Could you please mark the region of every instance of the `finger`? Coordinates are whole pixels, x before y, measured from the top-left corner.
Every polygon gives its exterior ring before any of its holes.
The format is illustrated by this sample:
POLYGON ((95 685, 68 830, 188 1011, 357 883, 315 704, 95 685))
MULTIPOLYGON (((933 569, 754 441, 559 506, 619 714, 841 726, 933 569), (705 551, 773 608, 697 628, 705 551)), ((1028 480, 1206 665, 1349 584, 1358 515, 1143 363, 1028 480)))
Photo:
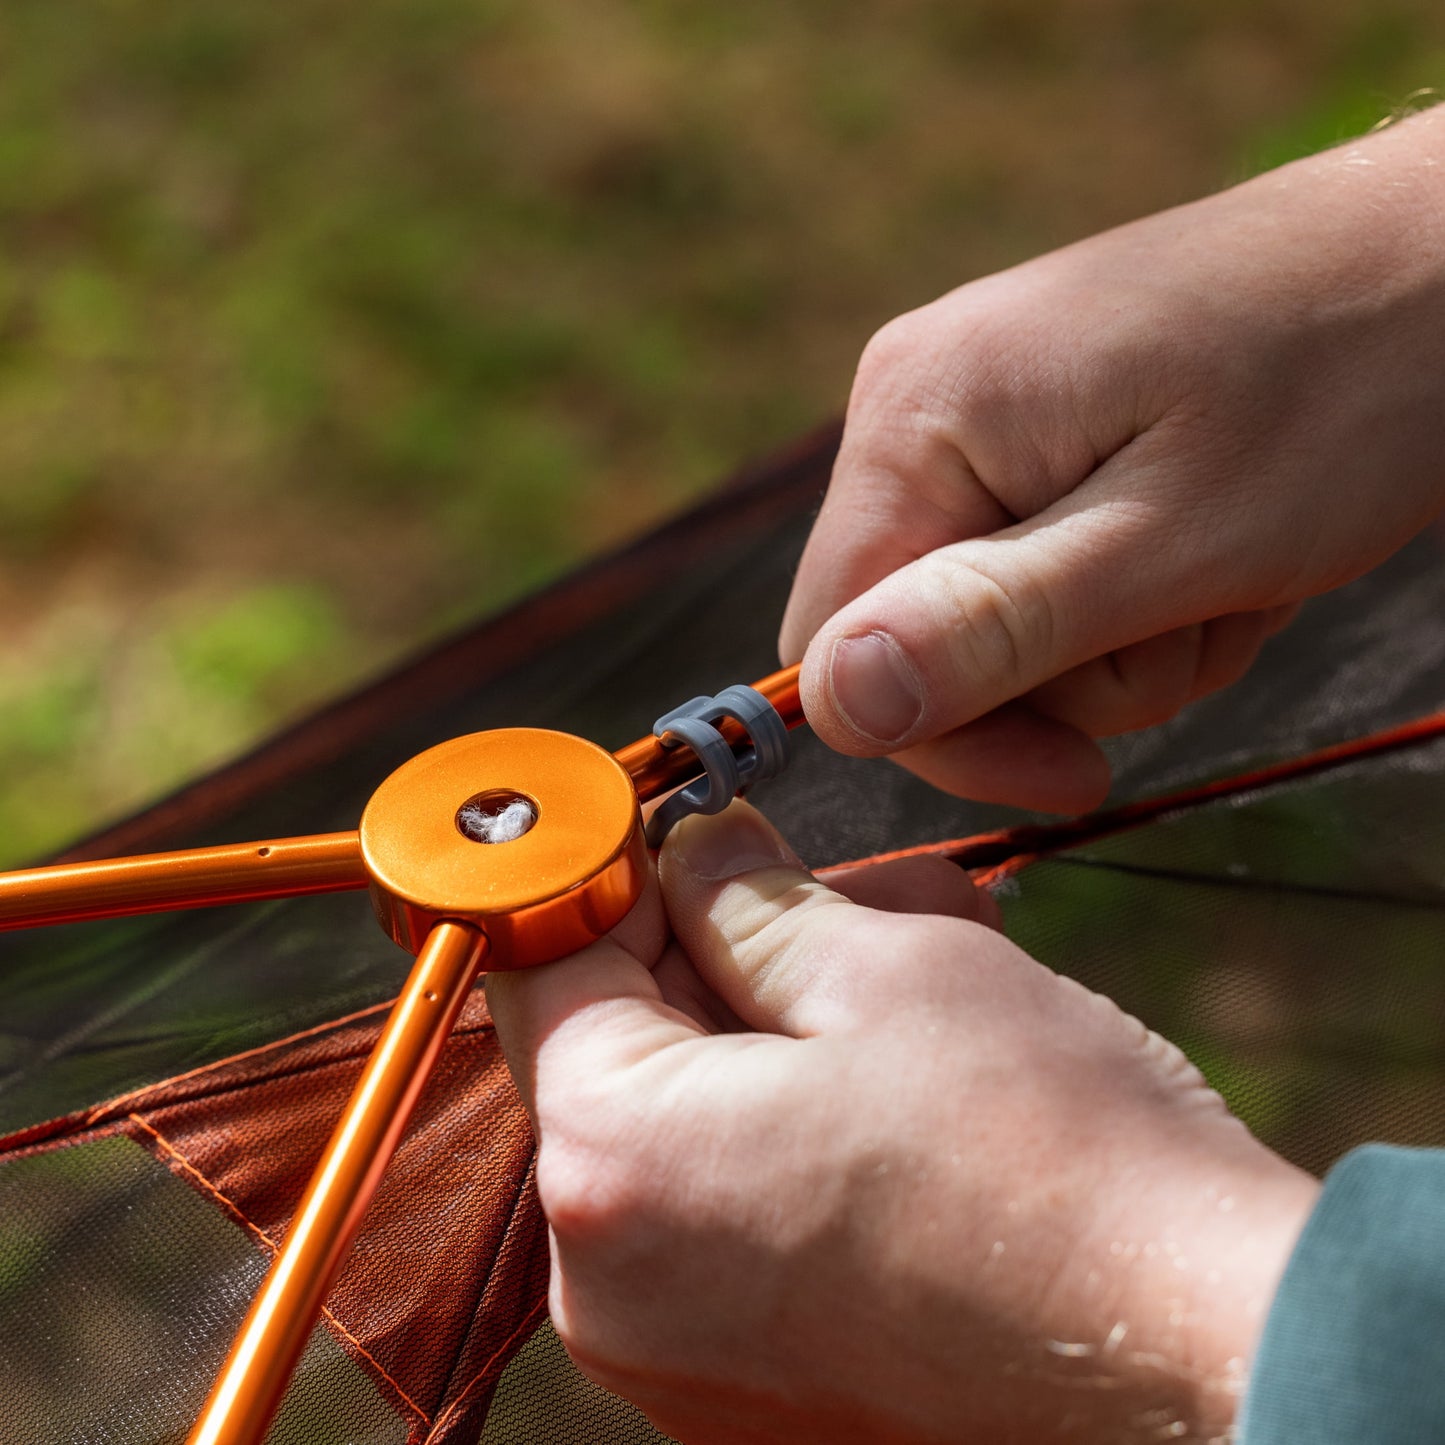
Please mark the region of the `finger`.
POLYGON ((1271 618, 1265 611, 1230 614, 1151 637, 1075 667, 1028 693, 1028 707, 1093 737, 1108 737, 1157 725, 1171 719, 1190 702, 1231 685, 1248 671, 1268 634, 1271 618))
POLYGON ((1000 320, 1033 292, 1020 273, 989 278, 893 320, 871 339, 858 364, 841 445, 828 492, 799 567, 779 638, 784 663, 800 660, 809 641, 835 612, 893 571, 951 542, 993 534, 1066 494, 1141 428, 1129 400, 1137 388, 1110 382, 1109 359, 1097 357, 1091 370, 1100 391, 1084 425, 1071 383, 1079 368, 1079 346, 1060 339, 1057 324, 1032 335, 1000 320))
POLYGON ((893 751, 958 727, 1074 667, 1154 634, 1235 609, 1230 591, 1245 586, 1223 562, 1226 541, 1198 510, 1180 516, 1166 494, 1171 484, 1155 457, 1166 442, 1152 433, 1109 460, 1085 485, 1030 520, 992 536, 943 547, 890 575, 833 617, 812 640, 803 663, 802 694, 808 719, 826 742, 847 753, 870 755, 893 751))
POLYGON ((735 802, 722 815, 687 818, 670 834, 659 861, 664 897, 673 930, 704 982, 753 1030, 806 1037, 824 1030, 856 1002, 855 973, 845 963, 847 930, 873 917, 808 873, 770 824, 746 803, 735 802))
POLYGON ((1302 604, 1296 602, 1283 604, 1265 609, 1264 614, 1267 620, 1267 635, 1273 636, 1288 627, 1299 614, 1302 604))
POLYGON ((1002 925, 996 901, 985 891, 976 887, 963 868, 949 859, 932 853, 827 868, 818 875, 832 889, 862 907, 889 913, 939 915, 964 919, 997 929, 1002 925))
POLYGON ((1200 698, 1232 685, 1243 677, 1253 665, 1265 641, 1291 619, 1297 608, 1287 607, 1229 614, 1206 622, 1191 698, 1200 698))
POLYGON ((971 800, 1063 814, 1086 813, 1102 804, 1112 783, 1108 760, 1098 746, 1080 730, 1037 713, 1024 703, 1009 703, 961 727, 896 754, 894 760, 937 788, 971 800))
POLYGON ((695 967, 680 947, 674 945, 667 950, 653 972, 664 1001, 697 1024, 700 1029, 710 1034, 743 1032, 748 1027, 699 976, 695 967))
POLYGON ((915 442, 906 457, 894 455, 884 460, 871 455, 881 442, 876 425, 862 440, 851 416, 826 496, 801 557, 780 630, 779 655, 785 666, 801 659, 812 636, 841 607, 891 573, 934 550, 963 538, 987 535, 1016 521, 979 481, 958 449, 935 435, 915 442))
POLYGON ((651 965, 662 956, 669 939, 666 915, 655 865, 646 870, 643 889, 637 901, 619 924, 611 932, 612 939, 643 964, 651 965))
MULTIPOLYGON (((650 940, 658 935, 654 920, 644 917, 633 923, 629 914, 629 927, 563 960, 531 968, 491 973, 484 980, 488 1005, 517 1087, 535 1123, 537 1119, 538 1080, 553 1057, 558 1061, 555 1076, 562 1079, 598 1077, 615 1068, 625 1068, 676 1043, 700 1036, 707 1031, 695 1020, 668 1004, 651 969, 656 956, 637 956, 618 937, 650 940)), ((651 888, 635 910, 661 917, 661 893, 651 888)))
POLYGON ((1069 725, 1092 737, 1104 737, 1162 723, 1174 715, 1195 696, 1196 679, 1205 645, 1205 624, 1192 624, 1133 643, 1074 667, 1029 692, 1027 704, 1042 714, 1069 725))

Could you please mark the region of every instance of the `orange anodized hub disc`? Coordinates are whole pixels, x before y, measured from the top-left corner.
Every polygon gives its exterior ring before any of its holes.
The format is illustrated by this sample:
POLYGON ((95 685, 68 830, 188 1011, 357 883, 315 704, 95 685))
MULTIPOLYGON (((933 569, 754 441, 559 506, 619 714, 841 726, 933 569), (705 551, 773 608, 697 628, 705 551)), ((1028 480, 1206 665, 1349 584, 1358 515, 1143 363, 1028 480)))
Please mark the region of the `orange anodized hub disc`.
POLYGON ((560 958, 600 937, 620 922, 642 891, 647 861, 638 797, 629 773, 605 750, 570 734, 514 727, 468 735, 438 745, 411 759, 385 780, 368 803, 360 824, 361 849, 378 918, 391 937, 415 954, 433 925, 446 919, 469 922, 483 929, 489 941, 488 970, 526 967, 560 958), (479 842, 463 833, 458 814, 470 802, 491 813, 516 799, 528 803, 536 819, 528 831, 505 842, 479 842))

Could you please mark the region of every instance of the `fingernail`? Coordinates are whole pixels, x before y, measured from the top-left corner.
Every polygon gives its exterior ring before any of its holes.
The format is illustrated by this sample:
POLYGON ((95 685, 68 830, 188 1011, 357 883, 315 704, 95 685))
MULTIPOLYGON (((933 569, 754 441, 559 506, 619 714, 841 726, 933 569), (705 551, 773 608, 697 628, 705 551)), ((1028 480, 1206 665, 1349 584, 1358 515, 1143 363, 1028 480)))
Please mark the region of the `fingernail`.
POLYGON ((896 641, 885 633, 875 631, 861 636, 841 639, 834 643, 830 657, 829 682, 833 703, 845 720, 862 736, 881 743, 897 743, 912 731, 923 714, 923 698, 917 675, 896 641))
POLYGON ((759 814, 745 805, 734 804, 723 813, 711 816, 697 815, 684 819, 670 834, 669 844, 675 855, 695 876, 708 881, 720 881, 756 869, 787 864, 797 866, 797 860, 780 837, 759 814))

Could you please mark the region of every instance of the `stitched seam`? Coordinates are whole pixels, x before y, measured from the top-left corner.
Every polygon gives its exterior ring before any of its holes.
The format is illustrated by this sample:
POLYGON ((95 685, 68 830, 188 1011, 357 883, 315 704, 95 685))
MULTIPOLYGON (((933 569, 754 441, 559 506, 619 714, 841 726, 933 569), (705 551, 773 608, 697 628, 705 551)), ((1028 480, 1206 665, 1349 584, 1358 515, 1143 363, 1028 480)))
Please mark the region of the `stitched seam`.
MULTIPOLYGON (((471 1378, 437 1420, 435 1430, 439 1430, 479 1384, 488 1376, 496 1362, 517 1344, 519 1337, 525 1339, 536 1327, 538 1319, 547 1317, 548 1302, 545 1296, 527 1314, 520 1325, 471 1378)), ((535 1178, 536 1156, 534 1145, 533 1154, 513 1199, 507 1234, 510 1235, 515 1225, 518 1205, 535 1178)), ((494 1257, 491 1274, 506 1247, 507 1239, 505 1235, 494 1257)))
POLYGON ((123 1122, 112 1121, 94 1129, 62 1136, 51 1134, 36 1139, 31 1143, 15 1145, 0 1139, 0 1165, 35 1156, 58 1152, 63 1149, 84 1146, 111 1137, 123 1131, 123 1122))
POLYGON ((330 1020, 280 1039, 226 1057, 122 1094, 93 1107, 86 1117, 90 1120, 109 1110, 119 1108, 159 1089, 180 1083, 251 1057, 255 1057, 298 1041, 353 1022, 390 1007, 392 1001, 385 1001, 334 1020, 330 1020))
MULTIPOLYGON (((245 1075, 216 1084, 198 1093, 179 1092, 172 1094, 165 1092, 171 1080, 164 1080, 146 1089, 155 1092, 155 1097, 123 1098, 115 1108, 148 1107, 159 1109, 193 1107, 202 1102, 215 1102, 243 1094, 256 1088, 283 1081, 295 1082, 342 1066, 363 1064, 374 1050, 376 1038, 358 1043, 337 1054, 295 1061, 273 1072, 245 1075)), ((107 1104, 97 1108, 108 1112, 114 1106, 107 1104)), ((96 1114, 97 1121, 106 1117, 105 1111, 96 1114)))
MULTIPOLYGON (((131 1122, 149 1135, 164 1153, 180 1167, 202 1191, 219 1203, 274 1255, 278 1252, 278 1245, 267 1233, 252 1221, 178 1150, 145 1120, 132 1112, 128 1117, 131 1122)), ((430 1430, 432 1423, 429 1416, 407 1393, 386 1369, 328 1307, 323 1306, 322 1315, 391 1386, 400 1398, 430 1430)))
MULTIPOLYGON (((200 1076, 324 1033, 391 1009, 397 1000, 392 998, 349 1015, 327 1021, 286 1037, 212 1062, 125 1093, 93 1106, 84 1113, 75 1116, 84 1127, 89 1127, 109 1113, 144 1100, 147 1096, 200 1076)), ((273 1078, 295 1077, 309 1070, 369 1055, 370 1045, 304 1066, 296 1066, 282 1071, 273 1078)), ((490 1017, 479 1023, 453 1028, 452 1036, 486 1033, 495 1029, 490 1017)), ((249 1087, 254 1080, 242 1079, 232 1086, 233 1090, 249 1087)))
MULTIPOLYGON (((512 1233, 519 1205, 532 1181, 535 1164, 535 1150, 533 1156, 521 1174, 506 1211, 507 1225, 487 1269, 480 1297, 477 1302, 478 1309, 482 1306, 489 1285, 512 1233)), ((462 1335, 450 1366, 446 1373, 446 1389, 441 1398, 446 1398, 455 1382, 461 1358, 465 1354, 471 1333, 471 1326, 462 1335)), ((475 1381, 468 1382, 457 1399, 466 1393, 475 1381)), ((474 1314, 472 1324, 476 1324, 474 1314)))
POLYGON ((425 1440, 430 1441, 437 1439, 437 1434, 480 1382, 486 1378, 498 1360, 512 1350, 519 1340, 523 1340, 536 1330, 539 1319, 545 1318, 547 1311, 547 1302, 544 1298, 536 1304, 518 1327, 493 1354, 446 1410, 436 1421, 425 1440))
POLYGON ((1435 712, 1398 726, 1332 745, 1304 755, 1170 793, 1154 795, 1112 808, 1055 823, 1029 824, 994 832, 924 844, 830 865, 818 874, 921 855, 941 855, 970 871, 980 886, 1008 876, 1037 859, 1158 821, 1163 816, 1191 811, 1243 794, 1267 790, 1438 741, 1445 732, 1445 712, 1435 712))

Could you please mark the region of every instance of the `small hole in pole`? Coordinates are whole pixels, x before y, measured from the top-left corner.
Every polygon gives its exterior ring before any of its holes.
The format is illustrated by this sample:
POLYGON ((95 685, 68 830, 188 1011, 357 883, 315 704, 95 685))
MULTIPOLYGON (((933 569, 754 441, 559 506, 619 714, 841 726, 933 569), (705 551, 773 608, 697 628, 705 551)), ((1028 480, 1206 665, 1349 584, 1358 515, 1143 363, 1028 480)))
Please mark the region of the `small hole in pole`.
POLYGON ((528 833, 538 820, 539 810, 535 801, 525 795, 509 790, 492 790, 472 796, 456 813, 456 826, 463 835, 472 841, 485 844, 502 844, 514 841, 528 833))
POLYGON ((269 856, 272 850, 269 846, 267 847, 262 847, 258 849, 258 856, 265 858, 269 856))

